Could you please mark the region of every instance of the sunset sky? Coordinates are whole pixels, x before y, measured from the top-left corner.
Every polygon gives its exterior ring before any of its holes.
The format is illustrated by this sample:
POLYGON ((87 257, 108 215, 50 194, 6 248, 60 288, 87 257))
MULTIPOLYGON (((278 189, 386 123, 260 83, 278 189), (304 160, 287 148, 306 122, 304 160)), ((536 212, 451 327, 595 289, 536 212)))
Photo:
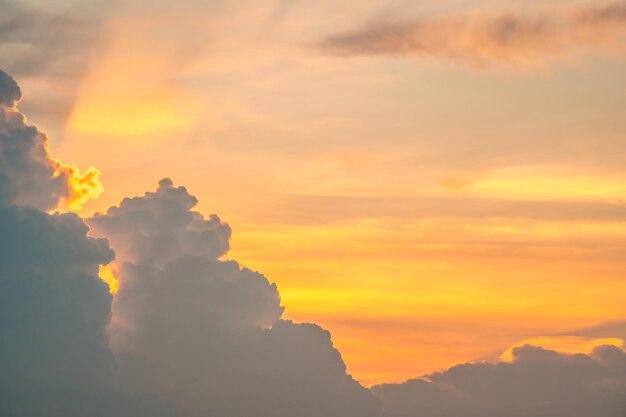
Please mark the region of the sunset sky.
MULTIPOLYGON (((622 1, 514 0, 344 0, 235 0, 157 2, 150 0, 0 0, 0 67, 19 83, 23 96, 18 109, 47 136, 55 173, 66 175, 71 186, 58 205, 31 204, 46 211, 75 211, 93 228, 91 235, 109 237, 118 256, 100 275, 116 281, 124 262, 147 262, 124 246, 111 206, 119 206, 120 216, 145 200, 119 204, 122 198, 145 195, 146 207, 164 196, 191 199, 175 187, 184 186, 198 201, 194 209, 206 217, 201 227, 214 227, 212 213, 232 228, 230 252, 215 250, 210 256, 233 261, 260 273, 277 286, 285 320, 317 324, 330 332, 350 374, 364 386, 400 382, 466 363, 512 361, 517 349, 527 344, 563 354, 590 354, 606 344, 624 349, 626 329, 626 4, 622 1)), ((14 113, 14 98, 4 98, 0 79, 0 103, 14 113)), ((29 205, 40 197, 18 195, 14 203, 29 205)), ((281 317, 274 310, 268 324, 281 317)))

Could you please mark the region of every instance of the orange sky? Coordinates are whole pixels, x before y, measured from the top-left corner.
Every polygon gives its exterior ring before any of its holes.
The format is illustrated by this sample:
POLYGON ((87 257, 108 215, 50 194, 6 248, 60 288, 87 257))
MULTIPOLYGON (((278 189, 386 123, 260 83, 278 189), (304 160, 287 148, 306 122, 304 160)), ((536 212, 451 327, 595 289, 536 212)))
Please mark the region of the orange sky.
POLYGON ((625 332, 586 337, 582 329, 626 318, 624 256, 626 238, 626 172, 623 158, 626 133, 626 70, 622 45, 605 45, 603 32, 586 26, 551 40, 562 51, 536 50, 535 39, 524 38, 523 61, 493 58, 479 65, 465 59, 473 45, 438 44, 438 16, 494 15, 503 11, 554 13, 568 23, 579 10, 567 2, 530 2, 521 9, 514 1, 466 2, 447 0, 436 6, 412 9, 406 13, 433 19, 433 45, 450 57, 364 55, 339 57, 322 52, 316 43, 328 35, 358 28, 376 16, 398 15, 398 10, 376 1, 308 4, 280 2, 274 8, 247 1, 246 7, 222 7, 212 11, 183 0, 175 10, 153 10, 146 1, 105 13, 101 43, 85 60, 84 74, 68 88, 71 105, 63 116, 27 110, 41 94, 64 90, 64 83, 31 76, 20 81, 26 94, 22 107, 49 132, 53 154, 84 169, 92 165, 100 169, 105 193, 82 210, 85 215, 104 209, 126 196, 141 194, 166 175, 198 196, 200 212, 217 214, 234 228, 231 257, 277 282, 289 319, 319 323, 329 329, 352 374, 365 384, 401 380, 465 361, 500 358, 508 349, 528 340, 562 351, 588 351, 599 337, 618 345, 625 332), (560 39, 585 35, 584 49, 560 39))

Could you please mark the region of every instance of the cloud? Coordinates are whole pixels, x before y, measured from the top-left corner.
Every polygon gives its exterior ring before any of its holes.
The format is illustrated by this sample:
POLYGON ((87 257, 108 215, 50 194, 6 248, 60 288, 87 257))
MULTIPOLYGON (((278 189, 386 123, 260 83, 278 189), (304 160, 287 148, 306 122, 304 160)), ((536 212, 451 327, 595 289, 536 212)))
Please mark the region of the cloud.
POLYGON ((377 416, 376 402, 369 392, 350 377, 338 351, 333 347, 329 333, 312 324, 297 324, 281 319, 283 311, 277 288, 262 275, 223 258, 229 248, 230 228, 214 215, 207 218, 192 210, 198 201, 183 187, 175 187, 170 179, 160 180, 157 191, 121 201, 120 205, 88 220, 93 234, 107 236, 118 253, 120 287, 114 300, 111 333, 120 360, 121 383, 136 398, 160 398, 166 408, 188 416, 216 415, 225 416, 377 416))
POLYGON ((87 63, 87 57, 92 53, 88 50, 99 42, 99 33, 96 29, 105 7, 97 0, 89 0, 91 8, 98 6, 99 15, 88 12, 90 8, 75 4, 62 7, 58 4, 52 6, 42 3, 17 2, 8 0, 0 0, 0 8, 3 12, 0 18, 0 65, 9 70, 12 74, 22 76, 38 75, 44 72, 58 76, 77 75, 87 63))
POLYGON ((11 206, 0 208, 0 341, 0 415, 9 417, 18 416, 63 416, 106 415, 108 401, 117 396, 113 387, 114 356, 108 348, 107 326, 110 318, 111 296, 106 285, 97 276, 98 265, 108 263, 114 256, 106 240, 88 238, 86 234, 88 229, 79 217, 73 214, 49 215, 32 208, 11 206))
POLYGON ((597 5, 558 10, 551 13, 535 13, 473 14, 461 16, 399 22, 395 21, 378 22, 351 32, 332 35, 322 40, 318 46, 327 52, 339 55, 378 55, 421 58, 430 57, 461 62, 472 66, 483 67, 498 65, 514 67, 532 67, 541 66, 584 49, 593 49, 623 56, 626 49, 626 2, 616 2, 605 5, 597 5))
POLYGON ((206 219, 199 213, 191 210, 197 203, 196 198, 189 194, 184 187, 174 187, 171 180, 163 178, 155 192, 147 192, 144 196, 124 199, 119 206, 110 208, 106 214, 97 214, 89 221, 95 232, 107 236, 112 240, 123 259, 133 263, 160 266, 183 255, 194 255, 218 258, 228 252, 231 230, 229 226, 221 222, 217 216, 213 215, 206 219))
POLYGON ((98 267, 112 261, 114 254, 106 240, 87 237, 88 227, 76 214, 48 214, 39 210, 52 208, 63 198, 69 198, 74 192, 69 181, 83 177, 74 177, 75 169, 52 159, 48 153, 46 137, 34 127, 26 125, 25 117, 15 108, 22 94, 16 82, 0 70, 0 375, 0 415, 10 417, 24 416, 77 417, 88 415, 105 416, 115 412, 116 405, 124 402, 124 395, 114 388, 115 359, 108 346, 107 328, 110 320, 112 298, 105 283, 98 278, 98 267))
POLYGON ((276 285, 269 282, 264 276, 223 258, 228 250, 231 229, 216 216, 205 217, 192 210, 198 201, 183 187, 175 187, 169 179, 160 180, 157 191, 129 199, 89 220, 92 232, 77 214, 48 214, 44 212, 72 195, 75 183, 85 184, 91 180, 71 177, 76 172, 50 157, 45 136, 27 122, 16 106, 22 94, 14 80, 3 72, 0 76, 2 107, 0 150, 3 186, 0 190, 0 343, 0 415, 9 417, 28 416, 141 415, 232 416, 377 416, 375 397, 346 373, 346 367, 328 332, 313 324, 298 324, 282 319, 283 310, 276 285), (107 235, 118 253, 116 270, 121 283, 114 302, 107 284, 98 277, 98 269, 112 261, 114 254, 107 239, 86 236, 89 231, 93 235, 107 235))
POLYGON ((567 355, 528 345, 515 349, 513 363, 482 363, 458 365, 447 370, 429 375, 421 379, 411 380, 401 384, 390 384, 373 387, 373 391, 382 402, 387 417, 414 416, 419 415, 482 417, 510 416, 515 417, 585 417, 589 416, 622 417, 626 409, 626 353, 617 347, 609 346, 598 347, 589 355, 579 354, 567 355))
POLYGON ((26 205, 45 210, 56 208, 61 205, 70 209, 78 209, 91 198, 96 197, 102 192, 102 185, 98 179, 99 172, 92 166, 83 173, 73 166, 62 163, 50 156, 47 137, 35 127, 28 124, 24 115, 17 110, 17 105, 22 96, 19 86, 8 74, 0 69, 0 206, 11 204, 26 205))
POLYGON ((23 85, 27 85, 30 92, 37 95, 37 100, 26 100, 21 106, 32 118, 45 127, 47 131, 59 136, 63 134, 66 120, 72 109, 76 94, 91 66, 93 58, 98 57, 108 39, 103 36, 105 24, 110 11, 120 2, 107 2, 100 0, 85 0, 51 1, 29 0, 20 1, 8 0, 0 0, 0 67, 20 79, 23 85))

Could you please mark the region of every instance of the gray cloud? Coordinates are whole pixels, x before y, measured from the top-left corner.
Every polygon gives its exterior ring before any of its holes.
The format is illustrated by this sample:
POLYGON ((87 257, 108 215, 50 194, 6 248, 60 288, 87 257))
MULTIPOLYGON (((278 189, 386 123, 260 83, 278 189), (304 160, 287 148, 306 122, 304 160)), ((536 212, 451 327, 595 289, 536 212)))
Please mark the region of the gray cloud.
POLYGON ((626 320, 619 320, 617 321, 612 321, 603 323, 593 326, 568 332, 568 334, 576 335, 595 338, 622 338, 626 344, 626 320))
POLYGON ((97 171, 91 168, 82 174, 73 166, 63 164, 50 156, 46 135, 33 126, 27 124, 25 116, 18 110, 16 106, 21 97, 21 92, 16 82, 4 71, 0 70, 0 206, 11 204, 26 205, 45 210, 54 208, 61 202, 81 201, 89 198, 90 191, 102 187, 97 178, 97 171))
POLYGON ((108 348, 107 326, 109 321, 112 298, 106 285, 97 277, 98 265, 108 263, 114 255, 105 240, 90 239, 86 236, 87 228, 80 218, 72 214, 51 216, 36 209, 12 206, 0 209, 0 341, 0 416, 47 416, 53 417, 94 415, 105 416, 109 400, 118 396, 113 387, 114 356, 108 348))
POLYGON ((196 198, 189 194, 184 187, 174 187, 170 179, 164 179, 159 182, 159 186, 156 192, 147 192, 144 196, 124 199, 118 207, 112 207, 105 215, 97 214, 89 221, 95 232, 111 238, 124 261, 160 266, 183 255, 194 255, 218 258, 228 251, 231 228, 214 215, 206 219, 199 213, 191 210, 197 203, 196 198))
POLYGON ((36 120, 61 140, 65 123, 72 109, 76 94, 84 77, 88 72, 93 59, 101 52, 106 42, 104 24, 110 11, 118 2, 114 1, 88 0, 59 2, 55 1, 23 0, 0 0, 0 66, 23 82, 30 82, 29 92, 37 94, 37 100, 25 100, 22 106, 32 119, 36 120))
POLYGON ((75 4, 65 8, 58 5, 51 7, 43 3, 18 2, 9 0, 0 0, 0 8, 3 12, 0 16, 0 65, 16 76, 38 75, 43 72, 57 76, 72 76, 81 75, 89 56, 93 53, 92 49, 100 40, 99 28, 101 17, 106 10, 99 1, 90 1, 86 4, 75 4), (93 13, 96 8, 99 13, 93 13))
POLYGON ((619 348, 608 346, 599 347, 590 355, 565 355, 531 346, 525 346, 514 350, 514 361, 510 363, 483 363, 459 365, 442 372, 431 374, 422 379, 411 380, 401 384, 376 385, 372 390, 382 402, 388 417, 422 416, 457 417, 495 417, 504 415, 514 417, 587 417, 591 416, 622 417, 626 411, 626 353, 619 348))
POLYGON ((120 258, 120 290, 115 299, 111 332, 120 360, 121 382, 135 398, 157 397, 166 403, 167 408, 189 416, 215 415, 226 416, 377 416, 376 402, 369 392, 350 377, 338 351, 333 347, 329 333, 314 325, 293 323, 281 319, 283 311, 276 286, 260 274, 242 267, 237 262, 220 259, 228 249, 230 230, 216 215, 205 218, 192 210, 197 200, 183 187, 175 187, 169 179, 161 180, 156 191, 130 199, 89 220, 95 234, 109 237, 120 258))
POLYGON ((49 157, 45 136, 34 127, 26 125, 25 118, 15 107, 21 95, 16 82, 2 71, 0 75, 1 120, 0 129, 0 172, 4 181, 0 190, 0 399, 0 415, 8 417, 39 416, 207 416, 297 416, 362 417, 379 415, 373 395, 348 375, 340 354, 333 346, 329 333, 313 324, 297 324, 281 319, 283 311, 276 286, 262 275, 223 258, 229 248, 230 228, 215 215, 207 218, 192 210, 198 201, 183 187, 175 187, 170 180, 161 180, 157 190, 125 201, 90 220, 93 235, 108 235, 119 254, 121 288, 114 302, 107 285, 98 278, 98 267, 110 262, 114 255, 107 239, 88 237, 88 227, 76 214, 48 214, 39 210, 52 208, 61 197, 70 193, 66 166, 49 157))
POLYGON ((0 70, 0 415, 9 417, 28 416, 106 416, 115 410, 113 405, 124 402, 124 396, 114 388, 115 359, 108 347, 107 327, 111 316, 112 298, 107 286, 98 277, 98 266, 110 262, 114 255, 106 240, 87 237, 88 228, 76 214, 49 214, 38 210, 54 207, 60 198, 71 194, 67 169, 48 155, 46 137, 34 127, 25 125, 25 117, 15 108, 21 96, 20 88, 10 76, 0 70))
POLYGON ((524 13, 510 13, 495 15, 477 14, 455 17, 444 17, 427 20, 377 22, 355 31, 328 36, 317 45, 327 52, 340 55, 380 55, 442 58, 481 67, 497 64, 519 67, 543 65, 550 61, 583 49, 598 49, 622 55, 626 50, 626 2, 617 2, 601 6, 597 5, 573 8, 547 13, 528 14, 524 13))

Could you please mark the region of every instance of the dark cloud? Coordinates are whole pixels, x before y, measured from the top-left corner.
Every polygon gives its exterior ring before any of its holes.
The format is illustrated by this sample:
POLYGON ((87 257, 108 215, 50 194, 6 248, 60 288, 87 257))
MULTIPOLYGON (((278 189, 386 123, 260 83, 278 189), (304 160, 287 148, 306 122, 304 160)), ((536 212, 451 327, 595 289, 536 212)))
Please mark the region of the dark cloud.
POLYGON ((11 204, 26 205, 46 210, 57 207, 60 203, 80 205, 92 196, 100 193, 101 185, 97 178, 98 172, 91 167, 83 175, 73 166, 63 164, 50 156, 46 135, 33 126, 27 124, 25 116, 15 107, 22 95, 16 82, 5 71, 0 71, 0 206, 11 204))
POLYGON ((456 17, 444 17, 431 19, 399 22, 387 21, 374 23, 355 31, 330 36, 320 42, 319 47, 330 53, 341 55, 374 55, 430 57, 459 61, 482 67, 494 64, 502 64, 521 67, 543 65, 550 61, 583 49, 599 49, 622 55, 626 50, 626 2, 617 2, 601 6, 597 5, 567 9, 544 14, 509 13, 497 15, 478 14, 456 17))
POLYGON ((0 105, 11 108, 15 106, 17 102, 21 99, 22 94, 20 89, 16 81, 6 73, 0 70, 0 105))
POLYGON ((626 411, 626 353, 618 348, 610 346, 599 347, 590 355, 565 355, 528 345, 514 350, 514 361, 510 363, 483 363, 459 365, 442 372, 431 374, 422 379, 408 381, 402 384, 392 384, 376 386, 372 390, 382 402, 388 417, 428 416, 451 417, 494 417, 498 416, 525 417, 587 417, 591 416, 622 417, 626 411))
POLYGON ((55 207, 60 199, 71 196, 71 168, 49 157, 45 136, 34 127, 26 125, 25 118, 15 107, 21 96, 17 82, 0 70, 0 414, 4 417, 39 416, 59 417, 92 415, 103 416, 110 415, 113 402, 124 402, 114 387, 115 358, 108 347, 107 327, 111 316, 112 298, 108 288, 98 277, 98 266, 110 262, 114 255, 106 240, 87 237, 88 228, 76 214, 50 214, 37 210, 55 207))
POLYGON ((110 318, 112 298, 106 285, 97 277, 98 265, 110 262, 113 254, 106 241, 86 237, 87 228, 79 217, 71 214, 51 216, 31 208, 7 207, 0 209, 0 341, 0 415, 8 417, 29 416, 63 416, 106 415, 103 410, 109 410, 107 402, 115 396, 113 386, 114 357, 108 348, 107 326, 110 318))
POLYGON ((598 338, 622 338, 626 344, 626 320, 619 320, 617 321, 612 321, 581 329, 579 329, 569 332, 569 334, 587 337, 598 338))

